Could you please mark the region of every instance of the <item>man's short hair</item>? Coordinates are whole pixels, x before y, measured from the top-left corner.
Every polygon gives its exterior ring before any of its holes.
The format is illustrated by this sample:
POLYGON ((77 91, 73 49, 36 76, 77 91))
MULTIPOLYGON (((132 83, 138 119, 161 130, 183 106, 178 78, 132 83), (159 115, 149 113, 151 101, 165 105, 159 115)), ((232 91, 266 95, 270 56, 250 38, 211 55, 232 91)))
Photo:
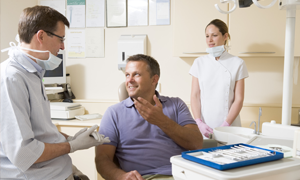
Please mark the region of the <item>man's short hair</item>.
POLYGON ((32 7, 29 7, 24 9, 20 17, 18 27, 18 31, 21 43, 22 42, 24 42, 28 44, 31 42, 33 36, 40 30, 49 31, 49 32, 53 32, 57 30, 57 24, 60 20, 62 22, 68 27, 70 26, 69 22, 66 17, 54 9, 47 6, 36 6, 32 7))
POLYGON ((150 56, 149 56, 142 54, 138 54, 136 55, 130 56, 127 60, 127 62, 134 61, 142 61, 146 63, 147 64, 147 68, 150 74, 150 77, 154 77, 152 76, 157 75, 160 77, 160 68, 158 63, 155 59, 150 56))

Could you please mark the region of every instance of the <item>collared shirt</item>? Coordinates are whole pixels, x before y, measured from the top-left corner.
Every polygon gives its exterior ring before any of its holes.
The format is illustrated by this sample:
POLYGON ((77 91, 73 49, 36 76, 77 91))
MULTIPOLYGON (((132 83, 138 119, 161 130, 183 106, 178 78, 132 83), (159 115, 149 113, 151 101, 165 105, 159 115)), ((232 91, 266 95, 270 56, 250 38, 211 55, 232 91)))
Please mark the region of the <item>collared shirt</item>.
MULTIPOLYGON (((135 107, 131 98, 130 97, 125 100, 108 108, 105 113, 102 119, 99 133, 109 137, 111 141, 110 145, 116 146, 116 156, 118 159, 121 167, 124 171, 128 172, 136 169, 141 175, 152 174, 172 175, 170 159, 171 156, 178 155, 187 150, 177 144, 157 126, 150 123, 141 116, 135 107)), ((162 104, 164 114, 181 126, 184 126, 188 124, 195 124, 195 123, 185 103, 180 99, 161 96, 157 92, 157 96, 160 100, 162 104)))
MULTIPOLYGON (((243 79, 248 77, 248 73, 245 62, 241 58, 234 56, 230 54, 225 51, 217 62, 212 55, 201 56, 195 60, 189 72, 193 76, 197 78, 199 83, 201 94, 200 92, 201 106, 201 118, 206 124, 212 128, 219 127, 226 119, 229 111, 234 100, 234 92, 236 81, 243 79)), ((238 115, 232 124, 232 126, 241 126, 240 119, 238 115)))
POLYGON ((59 180, 66 179, 72 172, 72 164, 69 155, 63 155, 47 161, 35 164, 34 163, 41 155, 44 150, 44 143, 57 143, 66 142, 65 138, 57 129, 51 121, 50 110, 50 104, 47 98, 42 80, 45 71, 38 72, 32 63, 30 59, 24 58, 24 54, 19 49, 11 49, 9 53, 10 58, 1 64, 1 90, 0 113, 0 179, 37 179, 35 180, 48 179, 59 180))
POLYGON ((22 54, 24 58, 28 60, 35 68, 37 71, 37 72, 42 74, 43 72, 43 68, 36 63, 27 56, 24 54, 22 54))

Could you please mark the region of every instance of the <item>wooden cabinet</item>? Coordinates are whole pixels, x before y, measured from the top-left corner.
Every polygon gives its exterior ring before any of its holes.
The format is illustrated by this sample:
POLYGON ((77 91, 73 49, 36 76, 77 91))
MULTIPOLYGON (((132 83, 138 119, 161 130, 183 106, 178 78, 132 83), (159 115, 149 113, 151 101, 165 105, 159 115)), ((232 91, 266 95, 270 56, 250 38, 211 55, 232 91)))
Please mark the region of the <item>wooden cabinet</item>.
POLYGON ((172 13, 173 19, 173 55, 183 57, 196 57, 201 55, 206 54, 206 49, 207 47, 205 37, 205 27, 211 20, 216 19, 220 19, 227 23, 227 15, 219 13, 215 8, 214 4, 218 3, 220 7, 224 10, 228 10, 227 4, 221 4, 219 0, 175 0, 174 2, 173 15, 172 13))
MULTIPOLYGON (((284 56, 285 44, 286 15, 286 10, 278 10, 278 6, 277 4, 272 7, 268 9, 261 9, 253 5, 248 8, 240 8, 235 11, 229 15, 229 29, 231 37, 232 38, 230 43, 231 47, 230 53, 234 55, 241 56, 284 56)), ((300 36, 299 32, 300 28, 300 16, 299 12, 295 20, 298 21, 296 29, 295 46, 295 56, 300 56, 300 36)))
POLYGON ((297 9, 296 14, 296 23, 295 28, 296 26, 295 33, 295 45, 294 52, 294 56, 296 56, 300 57, 300 9, 297 9))

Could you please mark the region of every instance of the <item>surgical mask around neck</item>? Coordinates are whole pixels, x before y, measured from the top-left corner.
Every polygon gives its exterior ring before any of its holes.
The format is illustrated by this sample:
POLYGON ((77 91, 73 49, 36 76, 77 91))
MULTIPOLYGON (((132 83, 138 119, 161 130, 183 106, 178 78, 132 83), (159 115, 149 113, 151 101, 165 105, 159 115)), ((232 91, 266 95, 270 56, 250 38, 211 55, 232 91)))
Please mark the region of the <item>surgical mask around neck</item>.
MULTIPOLYGON (((9 43, 11 47, 1 50, 1 52, 3 52, 9 50, 18 49, 16 50, 21 50, 21 49, 30 51, 34 52, 43 53, 49 53, 49 57, 48 60, 42 60, 35 57, 23 51, 21 51, 29 57, 36 60, 37 64, 41 66, 43 69, 48 70, 53 70, 57 68, 63 60, 54 55, 49 51, 48 50, 44 51, 27 48, 20 46, 19 34, 18 36, 18 33, 15 39, 18 43, 18 47, 14 42, 11 42, 9 43)), ((10 52, 9 53, 10 55, 10 52)))
POLYGON ((222 46, 211 47, 213 48, 208 48, 207 47, 206 52, 215 57, 220 57, 225 50, 225 49, 224 45, 220 45, 222 46))
POLYGON ((63 60, 58 57, 54 55, 49 51, 47 50, 48 51, 43 51, 37 50, 21 47, 19 48, 22 49, 34 52, 43 53, 47 53, 47 52, 49 53, 49 57, 48 60, 42 60, 35 57, 23 51, 23 53, 24 53, 31 58, 36 60, 37 64, 41 66, 43 69, 48 70, 53 70, 57 68, 60 64, 62 61, 63 60))

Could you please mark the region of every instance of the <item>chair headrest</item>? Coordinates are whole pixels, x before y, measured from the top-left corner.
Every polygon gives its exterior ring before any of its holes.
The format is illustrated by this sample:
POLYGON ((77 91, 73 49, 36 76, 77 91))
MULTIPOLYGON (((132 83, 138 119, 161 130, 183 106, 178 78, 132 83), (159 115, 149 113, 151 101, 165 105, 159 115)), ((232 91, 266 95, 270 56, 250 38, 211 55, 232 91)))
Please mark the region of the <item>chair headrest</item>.
POLYGON ((120 102, 128 98, 129 97, 128 93, 126 89, 125 82, 124 82, 122 83, 121 83, 118 89, 118 93, 119 99, 120 102))

